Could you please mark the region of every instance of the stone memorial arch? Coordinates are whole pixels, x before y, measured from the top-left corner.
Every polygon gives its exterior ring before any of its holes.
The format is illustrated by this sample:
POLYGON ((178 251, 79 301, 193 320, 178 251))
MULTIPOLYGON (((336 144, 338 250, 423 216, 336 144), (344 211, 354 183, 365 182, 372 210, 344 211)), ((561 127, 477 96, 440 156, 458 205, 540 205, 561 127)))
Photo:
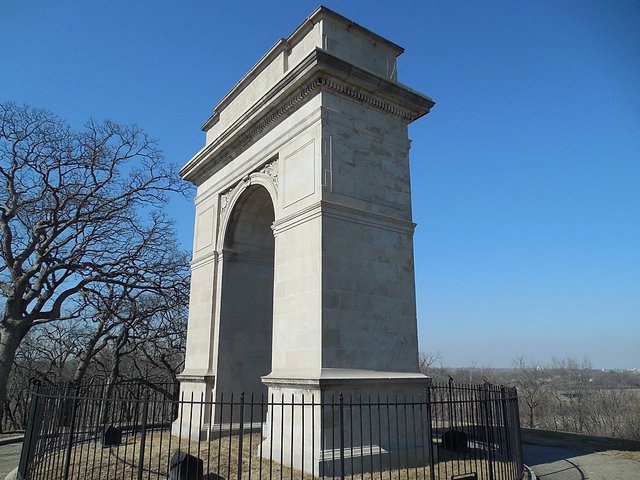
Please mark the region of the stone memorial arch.
POLYGON ((215 107, 213 115, 205 122, 206 144, 181 170, 181 176, 197 185, 195 233, 185 371, 179 376, 184 397, 209 400, 227 392, 299 396, 332 392, 415 393, 424 387, 425 377, 419 372, 414 277, 413 236, 407 124, 428 113, 434 101, 397 82, 397 59, 403 48, 321 6, 285 39, 279 40, 215 107))

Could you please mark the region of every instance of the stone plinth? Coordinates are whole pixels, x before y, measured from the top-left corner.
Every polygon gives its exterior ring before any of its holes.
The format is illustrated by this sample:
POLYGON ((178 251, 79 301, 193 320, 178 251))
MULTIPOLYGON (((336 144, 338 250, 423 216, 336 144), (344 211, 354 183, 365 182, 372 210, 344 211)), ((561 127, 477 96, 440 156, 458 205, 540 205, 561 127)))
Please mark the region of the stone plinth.
POLYGON ((341 473, 340 448, 343 444, 343 451, 345 474, 360 473, 373 465, 374 469, 413 465, 425 460, 425 453, 428 448, 423 424, 425 417, 418 411, 424 403, 427 380, 423 375, 401 374, 392 376, 387 372, 333 369, 325 369, 320 378, 263 378, 269 389, 269 399, 273 404, 266 420, 264 431, 268 433, 263 444, 263 452, 282 452, 287 464, 317 475, 335 476, 341 473), (287 434, 280 435, 283 426, 287 434))

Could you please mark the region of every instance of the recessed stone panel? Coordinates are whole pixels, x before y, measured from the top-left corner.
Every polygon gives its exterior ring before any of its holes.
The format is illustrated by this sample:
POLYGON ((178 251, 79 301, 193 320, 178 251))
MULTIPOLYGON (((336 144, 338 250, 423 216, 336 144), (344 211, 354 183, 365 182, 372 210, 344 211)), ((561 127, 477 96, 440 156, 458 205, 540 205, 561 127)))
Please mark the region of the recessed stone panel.
POLYGON ((195 245, 195 252, 199 251, 213 244, 214 232, 213 224, 214 220, 214 208, 211 206, 197 214, 196 220, 195 245))
POLYGON ((284 158, 283 180, 284 196, 284 207, 288 206, 305 198, 315 193, 315 139, 312 140, 284 158))

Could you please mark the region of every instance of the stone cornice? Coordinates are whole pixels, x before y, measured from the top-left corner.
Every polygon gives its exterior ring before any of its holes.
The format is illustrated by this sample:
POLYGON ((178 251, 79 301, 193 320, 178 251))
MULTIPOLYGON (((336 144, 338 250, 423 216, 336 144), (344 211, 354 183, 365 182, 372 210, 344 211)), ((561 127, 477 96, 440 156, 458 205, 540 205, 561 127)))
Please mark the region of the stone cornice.
POLYGON ((312 53, 279 82, 262 98, 251 107, 232 125, 216 139, 199 151, 182 169, 180 173, 183 178, 199 185, 222 166, 238 156, 260 136, 276 126, 283 117, 300 107, 321 90, 325 90, 399 117, 408 123, 429 112, 434 103, 430 98, 420 94, 399 83, 382 78, 325 52, 316 48, 312 53))
POLYGON ((351 207, 328 201, 319 201, 308 206, 294 213, 275 221, 272 226, 273 231, 276 236, 283 232, 309 221, 319 217, 332 218, 400 233, 404 233, 413 234, 416 224, 410 221, 361 209, 351 207))
POLYGON ((209 371, 205 370, 201 371, 189 370, 185 370, 176 376, 181 383, 208 383, 213 384, 215 381, 215 374, 209 371))
POLYGON ((371 227, 379 228, 396 232, 413 234, 416 224, 410 221, 377 213, 327 201, 322 201, 322 210, 324 218, 332 218, 371 227))
POLYGON ((362 102, 376 108, 398 116, 409 123, 428 113, 435 103, 431 98, 416 91, 396 81, 386 79, 332 55, 320 49, 315 50, 320 65, 319 69, 325 72, 327 76, 327 87, 337 93, 362 102))
POLYGON ((290 374, 293 372, 273 372, 261 378, 264 384, 271 387, 290 388, 318 388, 322 389, 329 388, 356 389, 366 387, 380 387, 388 389, 403 385, 414 385, 418 387, 426 387, 431 380, 421 373, 401 372, 387 372, 377 371, 324 368, 315 374, 300 376, 290 374))
POLYGON ((191 269, 194 270, 203 267, 216 261, 217 259, 217 254, 214 250, 210 250, 205 253, 194 256, 190 263, 191 269))

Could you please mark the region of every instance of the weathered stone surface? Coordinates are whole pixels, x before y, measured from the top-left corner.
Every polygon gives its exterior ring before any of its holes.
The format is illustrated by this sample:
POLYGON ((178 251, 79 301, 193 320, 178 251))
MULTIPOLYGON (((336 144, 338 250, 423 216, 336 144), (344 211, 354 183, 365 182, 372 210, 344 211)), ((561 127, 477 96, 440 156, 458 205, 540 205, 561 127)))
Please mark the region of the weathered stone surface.
POLYGON ((195 234, 186 364, 182 377, 182 394, 208 400, 223 392, 263 393, 288 394, 339 392, 418 395, 425 381, 418 368, 409 154, 407 124, 430 111, 433 101, 397 82, 396 57, 404 51, 398 46, 321 6, 288 38, 278 42, 220 103, 204 126, 207 144, 181 170, 183 177, 197 185, 195 234))

